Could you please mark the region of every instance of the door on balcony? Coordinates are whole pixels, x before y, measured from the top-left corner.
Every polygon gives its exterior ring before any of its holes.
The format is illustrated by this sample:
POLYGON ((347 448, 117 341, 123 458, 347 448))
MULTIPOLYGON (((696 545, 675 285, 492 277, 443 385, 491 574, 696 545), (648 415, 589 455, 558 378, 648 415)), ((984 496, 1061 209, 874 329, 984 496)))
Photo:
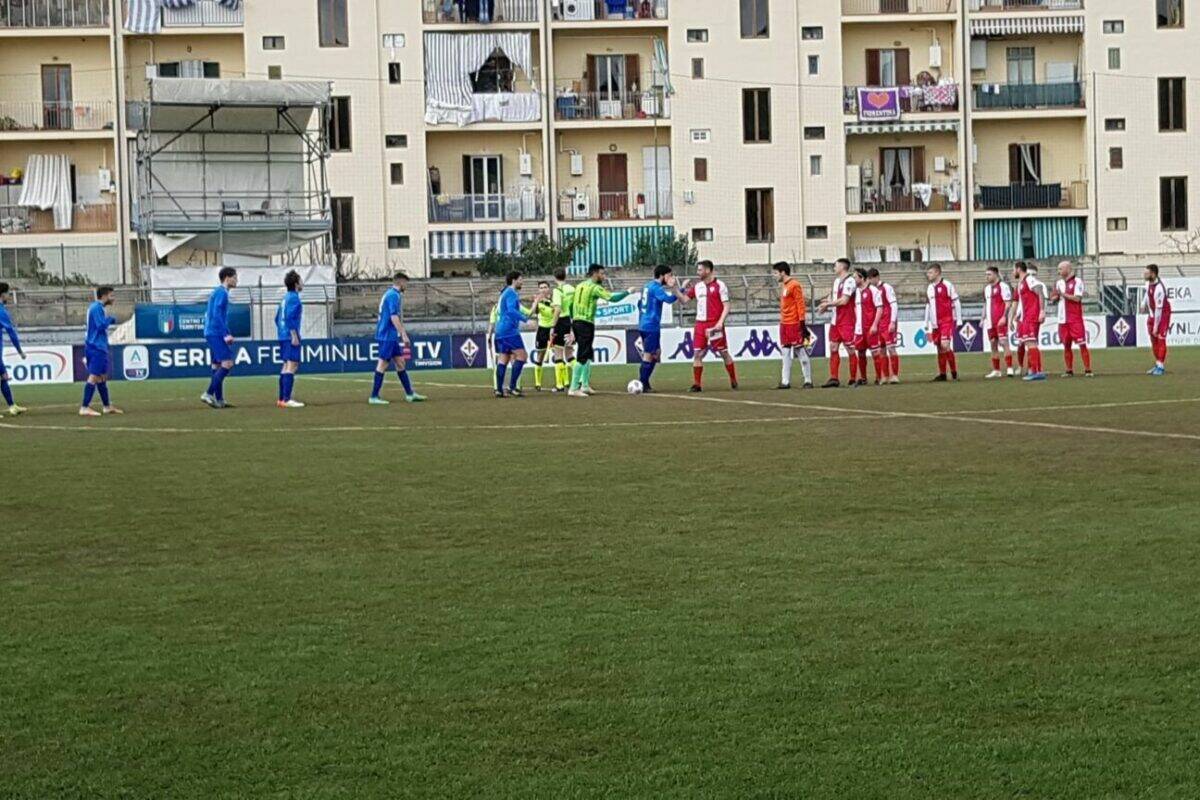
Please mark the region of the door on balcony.
POLYGON ((626 154, 602 154, 598 156, 599 211, 601 219, 626 219, 630 218, 628 194, 628 159, 626 154))
POLYGON ((467 197, 471 221, 500 221, 503 217, 503 193, 502 158, 498 155, 463 155, 464 193, 467 197))
POLYGON ((43 65, 42 72, 43 127, 50 130, 67 130, 72 128, 73 116, 72 93, 72 74, 70 65, 43 65))
POLYGON ((1032 143, 1010 144, 1009 153, 1010 183, 1023 186, 1032 185, 1038 185, 1042 183, 1042 161, 1040 144, 1032 143))
POLYGON ((642 189, 645 199, 645 217, 650 218, 668 218, 672 216, 672 185, 670 146, 643 147, 643 185, 642 189))
POLYGON ((587 55, 587 66, 589 90, 595 103, 594 116, 598 118, 611 119, 619 119, 624 117, 623 103, 633 101, 632 96, 638 80, 639 60, 638 55, 606 54, 604 55, 587 55))
POLYGON ((913 184, 926 183, 925 165, 925 147, 920 147, 880 148, 880 189, 884 207, 880 210, 893 211, 913 211, 913 184))
POLYGON ((1035 58, 1035 47, 1008 47, 1006 52, 1007 64, 1007 82, 1011 85, 1030 85, 1036 82, 1035 58))
POLYGON ((905 86, 910 84, 910 51, 905 48, 892 48, 890 49, 867 49, 866 54, 866 70, 867 82, 868 86, 885 87, 905 86))

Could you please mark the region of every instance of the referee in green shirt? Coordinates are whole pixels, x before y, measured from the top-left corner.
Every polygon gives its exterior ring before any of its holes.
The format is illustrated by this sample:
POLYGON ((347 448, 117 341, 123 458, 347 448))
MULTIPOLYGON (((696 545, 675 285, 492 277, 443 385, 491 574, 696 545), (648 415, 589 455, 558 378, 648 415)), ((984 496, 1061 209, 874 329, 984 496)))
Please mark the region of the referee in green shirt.
POLYGON ((595 318, 597 305, 600 300, 618 302, 629 295, 628 291, 612 292, 603 286, 605 275, 604 267, 594 264, 589 267, 587 280, 576 287, 572 307, 573 320, 572 325, 576 347, 576 364, 573 370, 569 397, 587 397, 593 393, 590 383, 590 373, 594 356, 595 318))

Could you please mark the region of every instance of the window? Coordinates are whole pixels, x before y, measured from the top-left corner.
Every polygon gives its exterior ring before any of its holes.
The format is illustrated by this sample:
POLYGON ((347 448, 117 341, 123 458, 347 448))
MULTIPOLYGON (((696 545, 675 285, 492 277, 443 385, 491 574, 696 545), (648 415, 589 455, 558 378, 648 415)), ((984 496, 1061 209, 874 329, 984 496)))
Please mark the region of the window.
POLYGON ((385 33, 382 37, 382 46, 386 49, 392 50, 401 49, 406 46, 406 34, 400 33, 385 33))
POLYGON ((385 147, 390 149, 399 148, 406 148, 408 145, 408 139, 407 135, 400 134, 398 135, 394 134, 392 135, 385 135, 385 147))
POLYGON ((1008 47, 1006 51, 1007 67, 1007 79, 1009 84, 1028 85, 1036 82, 1035 59, 1035 47, 1008 47))
POLYGON ((1009 180, 1010 184, 1027 185, 1040 185, 1042 181, 1042 161, 1040 144, 1032 143, 1017 143, 1009 145, 1009 180))
POLYGON ((1128 230, 1128 219, 1124 217, 1115 217, 1106 219, 1106 224, 1108 232, 1116 232, 1128 230))
POLYGON ((1186 131, 1185 92, 1185 78, 1158 78, 1159 126, 1160 132, 1186 131))
POLYGON ((1036 258, 1037 252, 1033 229, 1033 220, 1028 218, 1020 219, 1020 228, 1021 258, 1028 259, 1036 258))
POLYGON ((705 72, 705 63, 703 58, 694 58, 691 60, 692 70, 692 78, 698 80, 704 78, 705 72))
POLYGON ((354 218, 354 201, 352 197, 332 197, 331 202, 333 245, 336 253, 353 253, 355 249, 354 218))
POLYGON ((1123 153, 1123 147, 1111 147, 1109 150, 1109 165, 1110 169, 1118 170, 1124 168, 1123 153))
POLYGON ((1165 177, 1160 179, 1161 227, 1163 231, 1186 231, 1188 227, 1187 177, 1165 177))
POLYGON ((819 66, 820 60, 818 55, 809 55, 807 58, 808 70, 808 74, 814 76, 819 74, 819 66))
POLYGON ((269 80, 282 80, 282 67, 279 65, 269 65, 267 69, 267 76, 269 80))
POLYGON ((262 41, 262 50, 285 50, 285 37, 281 36, 263 36, 262 41))
POLYGON ((318 10, 319 47, 349 47, 347 4, 347 0, 317 0, 318 10))
POLYGON ((705 144, 711 141, 711 129, 691 129, 690 134, 692 143, 697 144, 705 144))
POLYGON ((390 180, 392 185, 404 185, 404 167, 403 163, 390 163, 390 180))
POLYGON ((330 152, 345 152, 351 150, 351 98, 344 96, 332 97, 331 111, 326 121, 326 137, 330 152))
POLYGON ((774 226, 773 211, 773 190, 769 188, 746 189, 745 195, 746 203, 746 239, 748 243, 763 243, 773 241, 774 226))
POLYGON ((910 51, 905 48, 890 48, 888 49, 869 49, 865 50, 866 66, 866 82, 868 86, 890 87, 908 85, 911 81, 910 67, 911 63, 910 51))
POLYGON ((220 79, 220 64, 217 62, 203 62, 203 77, 209 79, 220 79))
POLYGON ((825 140, 825 128, 822 126, 806 126, 803 130, 803 135, 805 140, 825 140))
POLYGON ((769 0, 740 0, 741 38, 764 38, 769 37, 769 0))
POLYGON ((162 78, 220 78, 220 62, 192 60, 178 62, 164 62, 156 65, 156 76, 162 78))
POLYGON ((828 226, 806 226, 806 239, 828 239, 828 226))
POLYGON ((387 245, 388 249, 409 249, 411 246, 411 241, 409 235, 390 235, 387 239, 387 245))
POLYGON ((1169 28, 1182 28, 1184 24, 1184 15, 1183 0, 1156 0, 1157 14, 1157 25, 1158 29, 1169 28))
POLYGON ((817 26, 803 26, 801 32, 802 36, 802 40, 808 40, 810 41, 823 39, 823 27, 817 26))
POLYGON ((401 64, 397 62, 388 62, 388 80, 389 84, 400 84, 402 81, 402 75, 401 64))
POLYGON ((815 177, 822 175, 823 170, 822 155, 810 155, 810 175, 815 177))
POLYGON ((1121 49, 1116 47, 1110 47, 1107 52, 1108 54, 1108 68, 1111 70, 1120 70, 1122 66, 1121 49))
POLYGON ((707 43, 709 40, 709 33, 708 29, 688 29, 686 34, 687 42, 690 43, 707 43))
POLYGON ((708 181, 708 158, 694 158, 694 180, 698 182, 704 182, 708 181))
POLYGON ((1103 23, 1103 33, 1108 34, 1124 34, 1124 20, 1105 20, 1103 23))
POLYGON ((510 93, 514 91, 515 85, 515 72, 512 62, 504 53, 497 49, 491 54, 478 71, 471 73, 471 79, 474 92, 478 94, 491 93, 510 93))
POLYGON ((771 141, 770 89, 760 88, 760 89, 743 89, 743 122, 744 142, 749 143, 766 143, 771 141))
POLYGON ((695 242, 709 242, 713 241, 714 235, 712 228, 694 228, 692 231, 692 240, 695 242))
POLYGON ((1120 132, 1126 130, 1126 122, 1125 118, 1107 118, 1105 121, 1105 130, 1111 132, 1120 132))

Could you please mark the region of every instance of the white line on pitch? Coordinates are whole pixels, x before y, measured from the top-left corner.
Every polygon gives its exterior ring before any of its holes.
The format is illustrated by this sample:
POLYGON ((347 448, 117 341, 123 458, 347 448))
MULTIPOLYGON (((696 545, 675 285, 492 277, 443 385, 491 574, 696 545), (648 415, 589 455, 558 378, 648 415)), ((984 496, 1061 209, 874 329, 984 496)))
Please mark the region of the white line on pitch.
POLYGON ((950 416, 962 414, 993 414, 1042 411, 1075 410, 1100 409, 1175 404, 1193 403, 1200 402, 1200 398, 1185 398, 1181 399, 1168 399, 1133 401, 1125 401, 1047 406, 1015 407, 1011 408, 975 410, 971 409, 929 412, 932 416, 950 416))

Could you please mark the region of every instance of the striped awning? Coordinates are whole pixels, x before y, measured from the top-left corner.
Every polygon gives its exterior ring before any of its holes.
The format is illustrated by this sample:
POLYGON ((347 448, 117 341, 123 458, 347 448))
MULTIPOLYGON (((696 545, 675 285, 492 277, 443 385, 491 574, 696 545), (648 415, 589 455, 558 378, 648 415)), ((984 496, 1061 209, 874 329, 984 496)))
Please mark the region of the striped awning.
POLYGON ((429 250, 431 259, 452 260, 479 259, 490 250, 509 255, 516 254, 525 243, 545 234, 541 229, 526 229, 524 230, 462 230, 434 231, 429 233, 429 250))
POLYGON ((607 267, 624 266, 629 262, 639 239, 648 238, 663 240, 675 238, 674 226, 668 225, 658 226, 649 225, 606 227, 601 226, 561 228, 558 235, 560 244, 574 238, 586 239, 586 246, 576 251, 571 266, 571 272, 578 273, 584 271, 591 264, 596 263, 607 267))
POLYGON ((959 128, 958 120, 916 121, 903 120, 895 122, 858 122, 846 124, 846 134, 888 134, 912 132, 956 132, 959 128))
POLYGON ((1083 33, 1085 29, 1085 20, 1084 16, 1030 15, 1018 17, 975 18, 971 20, 971 36, 976 37, 1005 36, 1020 36, 1034 34, 1060 34, 1083 33))

